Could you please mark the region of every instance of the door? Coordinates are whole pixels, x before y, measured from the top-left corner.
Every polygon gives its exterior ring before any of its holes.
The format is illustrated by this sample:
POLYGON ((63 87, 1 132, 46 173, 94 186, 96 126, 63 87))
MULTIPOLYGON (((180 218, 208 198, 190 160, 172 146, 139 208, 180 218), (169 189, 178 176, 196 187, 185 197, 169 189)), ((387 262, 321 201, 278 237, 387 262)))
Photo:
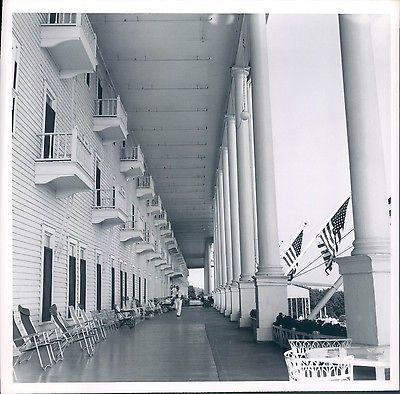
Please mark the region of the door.
MULTIPOLYGON (((76 301, 76 256, 70 254, 69 259, 69 291, 68 302, 68 306, 72 306, 75 307, 76 301)), ((69 313, 68 314, 70 317, 69 313)))
POLYGON ((111 308, 114 309, 115 309, 115 269, 113 266, 111 269, 111 308))
POLYGON ((142 300, 141 295, 141 278, 139 275, 138 280, 138 285, 139 297, 138 299, 141 304, 141 298, 142 300))
POLYGON ((80 291, 79 304, 82 309, 86 310, 86 260, 82 258, 80 260, 80 285, 79 283, 80 291))
POLYGON ((145 277, 143 280, 144 283, 143 284, 144 289, 143 290, 143 302, 146 303, 147 299, 147 280, 145 277))
POLYGON ((101 310, 101 302, 102 292, 101 294, 102 286, 102 281, 101 264, 98 264, 97 262, 96 275, 96 310, 101 310))
POLYGON ((95 183, 96 195, 96 206, 100 207, 101 205, 101 170, 99 166, 99 162, 97 162, 96 165, 95 183))
POLYGON ((127 272, 124 272, 124 298, 125 302, 124 300, 124 305, 126 305, 127 297, 128 299, 127 290, 127 272))
POLYGON ((99 100, 98 116, 103 114, 102 108, 103 104, 102 99, 103 97, 102 92, 102 88, 101 81, 102 80, 98 79, 97 93, 97 97, 99 100))
POLYGON ((123 300, 124 302, 123 298, 124 294, 123 289, 123 271, 120 271, 120 306, 122 309, 124 305, 123 300))
POLYGON ((42 321, 51 321, 50 309, 52 301, 52 267, 53 251, 49 246, 44 246, 43 257, 43 280, 42 303, 42 321))
POLYGON ((132 298, 135 299, 136 299, 135 288, 135 274, 133 274, 132 277, 133 286, 132 289, 132 298))
MULTIPOLYGON (((51 98, 47 94, 46 97, 45 120, 45 126, 44 130, 46 134, 50 133, 54 133, 55 121, 55 112, 52 106, 53 102, 51 98)), ((47 135, 44 138, 44 145, 43 158, 47 159, 49 158, 53 158, 53 149, 54 141, 53 136, 47 135)))

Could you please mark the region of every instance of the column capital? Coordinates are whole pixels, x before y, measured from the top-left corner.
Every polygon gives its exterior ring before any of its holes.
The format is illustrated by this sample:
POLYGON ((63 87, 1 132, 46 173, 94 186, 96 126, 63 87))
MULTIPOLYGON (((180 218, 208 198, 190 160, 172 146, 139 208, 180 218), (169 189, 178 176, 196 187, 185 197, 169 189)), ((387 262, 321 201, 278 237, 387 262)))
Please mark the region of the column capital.
POLYGON ((235 115, 233 114, 226 114, 224 117, 224 118, 226 122, 230 121, 235 122, 235 115))
POLYGON ((220 146, 219 149, 220 152, 223 152, 227 150, 228 148, 225 146, 220 146))
POLYGON ((250 67, 237 67, 235 66, 231 68, 231 75, 235 78, 240 75, 244 75, 246 78, 249 74, 250 67))

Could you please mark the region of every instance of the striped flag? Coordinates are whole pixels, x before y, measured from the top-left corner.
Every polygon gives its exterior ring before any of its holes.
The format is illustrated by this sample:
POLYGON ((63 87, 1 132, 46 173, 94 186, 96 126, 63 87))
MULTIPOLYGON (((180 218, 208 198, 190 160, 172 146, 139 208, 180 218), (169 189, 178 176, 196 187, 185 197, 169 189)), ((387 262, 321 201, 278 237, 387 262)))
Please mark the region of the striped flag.
POLYGON ((298 261, 295 265, 296 260, 300 254, 302 246, 303 235, 304 229, 301 230, 301 231, 289 248, 282 257, 283 259, 289 267, 292 266, 291 270, 288 272, 287 277, 288 275, 288 280, 291 281, 292 280, 297 268, 298 264, 298 261))
POLYGON ((328 276, 332 268, 332 264, 337 253, 339 248, 339 244, 342 238, 341 232, 344 228, 346 214, 350 196, 343 204, 330 220, 322 231, 316 238, 319 238, 318 247, 323 257, 325 264, 325 271, 328 276))

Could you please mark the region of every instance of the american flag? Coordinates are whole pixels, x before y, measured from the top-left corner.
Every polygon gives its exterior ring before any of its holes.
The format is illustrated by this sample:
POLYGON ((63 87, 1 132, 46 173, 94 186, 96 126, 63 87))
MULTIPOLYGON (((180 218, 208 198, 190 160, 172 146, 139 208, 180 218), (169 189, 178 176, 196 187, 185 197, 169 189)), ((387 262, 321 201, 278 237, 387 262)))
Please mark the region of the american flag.
POLYGON ((318 247, 323 257, 325 265, 325 271, 328 276, 332 268, 332 264, 337 253, 338 252, 339 244, 342 238, 341 232, 344 228, 345 221, 347 208, 349 202, 350 196, 343 204, 330 220, 322 231, 317 237, 319 238, 318 247))
MULTIPOLYGON (((302 246, 303 234, 304 230, 303 228, 292 244, 282 257, 283 259, 289 267, 295 262, 297 258, 300 254, 302 246)), ((298 262, 294 264, 290 271, 288 272, 287 277, 288 275, 288 280, 291 281, 292 280, 297 268, 298 264, 298 262)))

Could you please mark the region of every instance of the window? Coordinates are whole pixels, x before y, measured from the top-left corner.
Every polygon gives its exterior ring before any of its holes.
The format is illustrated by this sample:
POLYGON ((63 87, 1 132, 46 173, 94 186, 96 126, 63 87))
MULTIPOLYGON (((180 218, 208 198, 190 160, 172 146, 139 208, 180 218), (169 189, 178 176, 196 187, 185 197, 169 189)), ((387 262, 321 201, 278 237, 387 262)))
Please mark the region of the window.
POLYGON ((111 309, 115 309, 115 269, 113 266, 111 269, 111 309))
POLYGON ((12 42, 12 63, 13 61, 12 68, 12 79, 13 83, 12 88, 12 132, 14 132, 15 124, 15 117, 18 95, 18 83, 19 75, 20 53, 20 48, 21 48, 20 44, 14 36, 12 42))
POLYGON ((135 283, 136 277, 135 279, 135 274, 132 274, 132 298, 134 299, 136 298, 135 289, 135 283))
POLYGON ((43 253, 42 257, 43 261, 42 268, 42 291, 41 314, 41 321, 43 322, 51 320, 50 309, 52 302, 52 293, 53 275, 52 277, 53 267, 52 263, 53 261, 54 237, 54 230, 44 225, 42 232, 42 237, 43 253))
POLYGON ((85 78, 86 83, 89 88, 90 86, 90 73, 86 73, 85 78))
POLYGON ((54 95, 47 88, 45 98, 44 121, 43 130, 45 134, 44 135, 42 149, 42 155, 44 159, 53 158, 54 139, 52 135, 55 131, 56 109, 56 100, 54 95))
POLYGON ((86 287, 87 283, 86 278, 86 269, 87 271, 86 262, 86 247, 80 244, 80 248, 79 271, 79 303, 80 307, 84 310, 86 310, 86 287))
POLYGON ((101 301, 102 297, 102 274, 101 257, 101 253, 102 252, 96 251, 95 255, 96 265, 96 310, 101 310, 101 305, 102 305, 101 301))
MULTIPOLYGON (((76 307, 77 293, 77 272, 76 274, 77 266, 77 262, 76 264, 77 256, 77 244, 75 240, 69 239, 68 244, 68 283, 68 306, 76 307)), ((68 315, 70 318, 70 314, 68 310, 68 315)))

